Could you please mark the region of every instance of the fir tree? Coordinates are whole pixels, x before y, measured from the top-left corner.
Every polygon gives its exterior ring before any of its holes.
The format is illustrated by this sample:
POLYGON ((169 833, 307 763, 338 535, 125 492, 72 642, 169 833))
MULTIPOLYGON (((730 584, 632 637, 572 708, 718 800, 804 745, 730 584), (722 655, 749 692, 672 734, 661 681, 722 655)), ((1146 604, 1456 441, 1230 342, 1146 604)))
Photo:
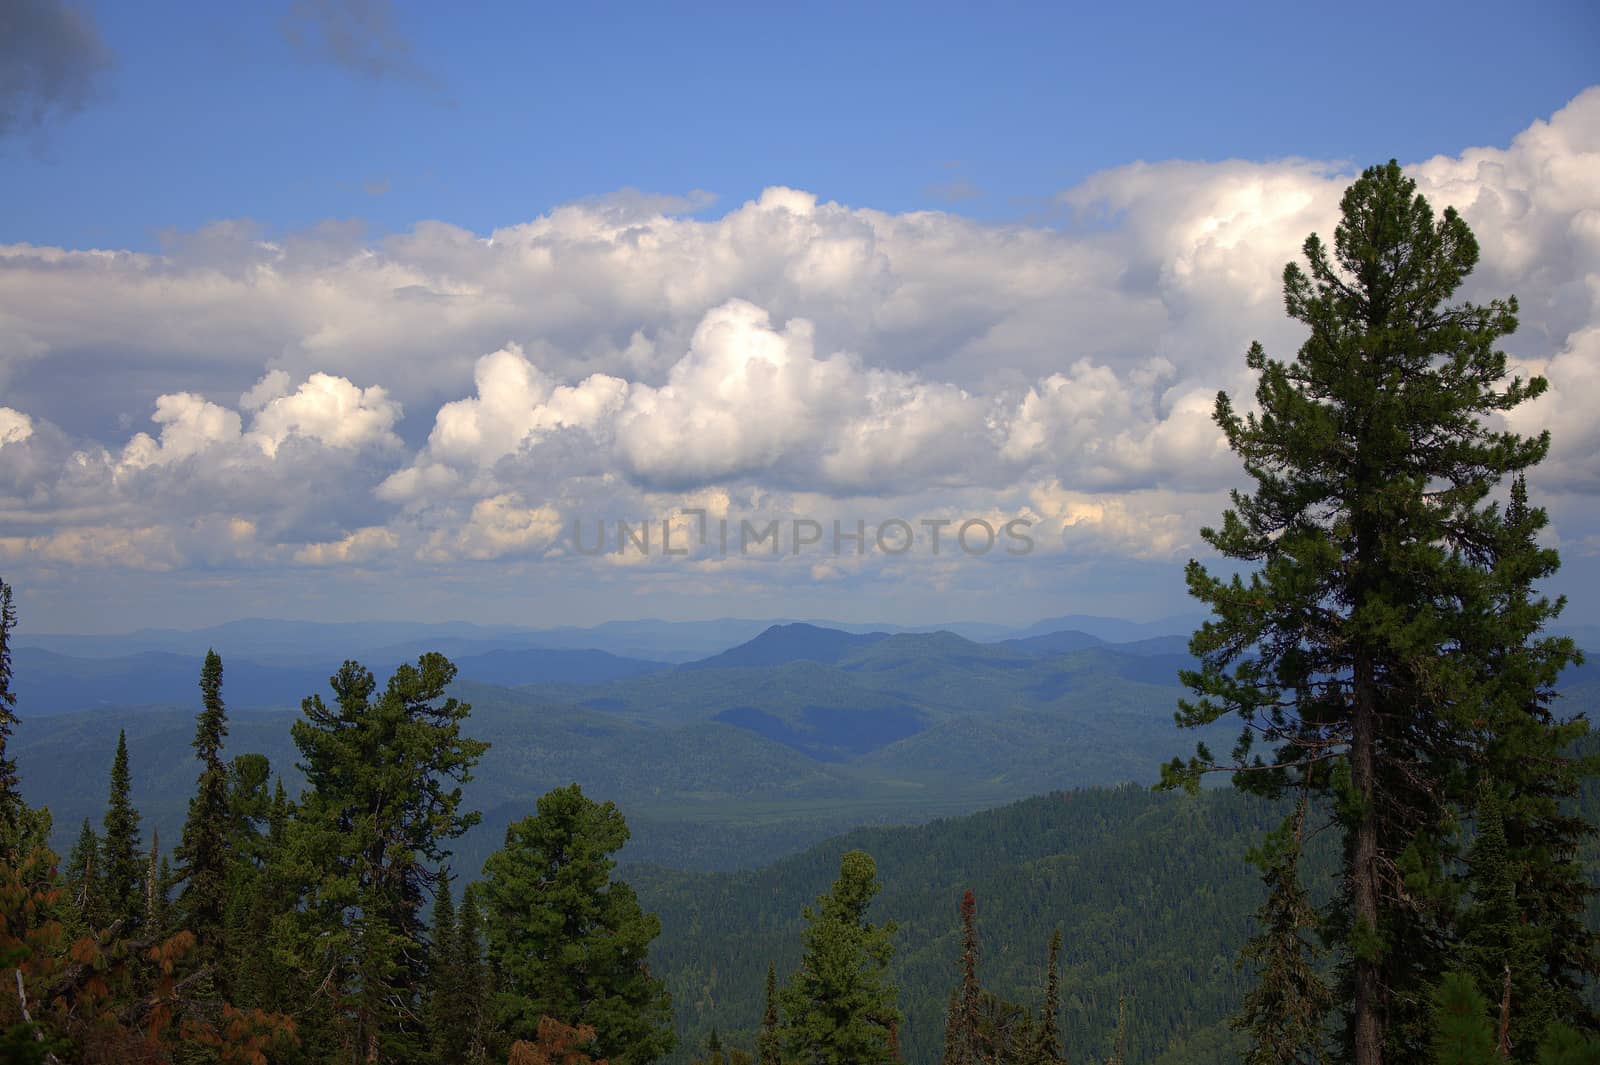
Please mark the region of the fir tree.
MULTIPOLYGON (((1587 913, 1595 889, 1580 862, 1581 849, 1595 837, 1596 827, 1573 809, 1582 781, 1600 771, 1600 755, 1577 756, 1590 727, 1584 715, 1556 716, 1554 687, 1559 670, 1574 655, 1572 640, 1539 632, 1564 606, 1563 599, 1552 603, 1534 593, 1534 583, 1553 574, 1559 561, 1554 551, 1539 546, 1538 537, 1549 522, 1544 512, 1529 502, 1525 480, 1520 474, 1513 479, 1502 532, 1496 588, 1477 605, 1482 624, 1475 638, 1486 664, 1479 682, 1486 695, 1473 798, 1491 800, 1494 810, 1473 809, 1479 826, 1498 821, 1516 914, 1535 956, 1516 963, 1513 1058, 1527 1063, 1535 1060, 1534 1038, 1547 1021, 1564 1017, 1594 1033, 1600 1032, 1600 1018, 1582 989, 1600 979, 1600 935, 1587 913)), ((1468 958, 1464 966, 1477 974, 1485 994, 1498 995, 1483 982, 1484 962, 1468 958)), ((1469 891, 1476 897, 1484 880, 1470 861, 1469 891)))
POLYGON ((150 938, 165 938, 167 933, 168 897, 170 870, 164 871, 160 851, 158 830, 152 830, 152 839, 145 865, 143 888, 144 909, 143 914, 143 928, 150 938))
POLYGON ((1250 856, 1260 869, 1268 895, 1257 912, 1258 931, 1241 952, 1239 966, 1253 966, 1257 981, 1246 994, 1240 1012, 1231 1023, 1250 1037, 1246 1065, 1292 1065, 1319 1060, 1325 1039, 1325 1019, 1334 1001, 1318 969, 1319 948, 1315 939, 1320 924, 1299 877, 1307 803, 1303 797, 1293 814, 1250 856))
POLYGON ((976 920, 976 901, 974 892, 968 888, 964 893, 959 907, 962 945, 960 961, 961 979, 952 1003, 952 1013, 947 1022, 946 1046, 943 1065, 976 1065, 983 1060, 979 1028, 981 989, 977 974, 979 944, 976 920))
POLYGON ((1477 832, 1467 857, 1471 900, 1462 917, 1463 938, 1460 953, 1465 972, 1473 978, 1479 991, 1491 1001, 1500 1002, 1496 1044, 1509 1054, 1511 1046, 1519 1049, 1513 1060, 1532 1062, 1536 1045, 1552 1022, 1560 1019, 1551 1009, 1550 995, 1543 993, 1540 965, 1545 952, 1544 929, 1525 921, 1517 897, 1517 874, 1508 852, 1501 801, 1492 786, 1487 785, 1478 806, 1477 832))
MULTIPOLYGON (((1302 783, 1333 798, 1330 808, 1345 845, 1342 892, 1324 927, 1342 952, 1347 1052, 1356 1065, 1423 1058, 1428 1049, 1427 993, 1450 960, 1454 815, 1479 720, 1495 718, 1484 681, 1494 650, 1517 645, 1530 630, 1527 617, 1497 631, 1485 605, 1505 582, 1503 516, 1484 500, 1501 478, 1539 462, 1549 441, 1491 430, 1486 422, 1546 390, 1542 378, 1506 380, 1506 356, 1495 344, 1515 328, 1515 300, 1446 305, 1478 260, 1477 242, 1452 208, 1439 220, 1395 163, 1367 170, 1345 194, 1332 256, 1314 234, 1303 245, 1310 275, 1291 263, 1283 273, 1287 312, 1310 328, 1308 338, 1290 364, 1270 359, 1257 343, 1246 360, 1259 375, 1258 412, 1240 416, 1226 394, 1218 395, 1216 419, 1255 483, 1253 493, 1236 493, 1220 528, 1201 531, 1218 553, 1259 567, 1249 575, 1220 579, 1192 560, 1187 573, 1190 591, 1214 612, 1190 643, 1202 666, 1183 677, 1198 697, 1183 705, 1182 723, 1196 727, 1237 713, 1245 726, 1231 759, 1220 765, 1203 745, 1188 766, 1173 762, 1164 779, 1192 786, 1210 768, 1233 769, 1238 784, 1271 794, 1302 783), (1270 759, 1251 754, 1257 742, 1273 747, 1270 759)), ((1539 668, 1546 675, 1569 659, 1569 647, 1544 648, 1539 668)))
POLYGON ((644 1065, 672 1049, 671 1002, 663 983, 649 972, 648 946, 660 933, 660 920, 642 910, 631 887, 612 878, 616 853, 630 837, 626 823, 613 802, 595 803, 576 784, 553 790, 537 800, 537 813, 507 827, 504 846, 486 860, 481 888, 486 909, 490 963, 497 990, 497 1024, 510 1039, 533 1039, 542 1016, 595 1029, 598 1055, 615 1065, 644 1065))
POLYGON ((859 849, 843 855, 839 876, 831 891, 819 897, 816 906, 804 910, 809 924, 804 936, 804 952, 800 968, 779 996, 785 1013, 783 1033, 786 1057, 813 1065, 884 1065, 891 1060, 888 1033, 899 1020, 895 988, 887 979, 895 924, 872 925, 867 919, 867 908, 880 889, 872 857, 859 849))
POLYGON ((458 923, 451 894, 448 872, 442 870, 435 886, 435 898, 430 924, 429 952, 427 970, 428 980, 423 1003, 425 1021, 429 1029, 435 1061, 455 1065, 465 1060, 471 1038, 467 1001, 463 986, 463 969, 466 963, 462 955, 462 931, 458 923))
POLYGON ((110 776, 108 807, 104 817, 101 866, 102 872, 102 896, 108 922, 121 922, 121 935, 128 936, 140 927, 145 910, 145 866, 139 826, 140 816, 131 799, 131 776, 125 734, 120 732, 110 776))
POLYGON ((488 1016, 485 1005, 490 989, 485 963, 481 933, 482 921, 478 904, 478 892, 473 884, 464 889, 458 917, 457 979, 464 1006, 463 1010, 466 1041, 462 1058, 464 1065, 480 1065, 486 1060, 489 1040, 488 1016))
POLYGON ((214 650, 208 650, 200 675, 202 703, 193 744, 201 769, 176 854, 184 883, 177 905, 185 927, 196 936, 201 958, 209 962, 220 956, 228 886, 232 827, 229 772, 221 753, 228 729, 222 696, 223 662, 214 650))
POLYGON ((20 835, 19 822, 23 804, 19 788, 19 778, 15 761, 8 753, 9 739, 18 720, 15 713, 17 698, 12 688, 13 678, 11 647, 11 634, 17 622, 12 589, 4 580, 0 578, 0 842, 14 847, 20 835))
POLYGON ((1064 1060, 1059 1020, 1061 1005, 1059 958, 1062 939, 1060 929, 1052 931, 1048 949, 1045 986, 1037 1030, 1038 1035, 1034 1058, 1037 1065, 1056 1065, 1064 1060))
POLYGON ((105 918, 101 893, 102 889, 99 857, 101 844, 88 819, 84 818, 78 838, 69 854, 65 875, 67 894, 66 902, 73 917, 74 931, 79 934, 89 933, 104 926, 105 918))
POLYGON ((775 964, 769 961, 765 983, 763 1012, 760 1032, 757 1042, 757 1065, 780 1065, 780 1042, 776 971, 775 964))

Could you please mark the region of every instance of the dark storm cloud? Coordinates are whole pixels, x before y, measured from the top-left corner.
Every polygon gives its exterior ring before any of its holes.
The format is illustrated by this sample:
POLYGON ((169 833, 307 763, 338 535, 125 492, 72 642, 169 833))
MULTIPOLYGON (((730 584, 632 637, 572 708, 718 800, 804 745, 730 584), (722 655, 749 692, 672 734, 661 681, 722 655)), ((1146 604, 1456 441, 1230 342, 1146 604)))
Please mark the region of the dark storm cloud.
POLYGON ((0 7, 0 137, 43 126, 53 115, 65 116, 77 113, 94 97, 98 75, 111 64, 112 56, 89 15, 57 0, 6 0, 0 7))

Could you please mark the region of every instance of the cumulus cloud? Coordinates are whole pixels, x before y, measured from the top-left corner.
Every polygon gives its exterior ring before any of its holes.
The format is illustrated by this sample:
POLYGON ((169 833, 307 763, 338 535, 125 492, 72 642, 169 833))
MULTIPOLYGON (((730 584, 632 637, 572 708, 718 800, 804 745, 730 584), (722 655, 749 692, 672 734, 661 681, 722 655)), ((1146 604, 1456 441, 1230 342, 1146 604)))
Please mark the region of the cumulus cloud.
POLYGON ((293 393, 266 398, 259 386, 247 394, 253 403, 260 403, 253 420, 251 435, 267 456, 274 456, 284 440, 297 435, 331 447, 357 449, 372 445, 397 448, 401 441, 391 430, 401 413, 401 405, 389 399, 384 388, 376 385, 363 389, 344 378, 316 372, 293 393))
POLYGON ((435 561, 462 559, 481 561, 531 553, 553 545, 562 532, 562 519, 559 511, 547 506, 530 506, 517 493, 504 493, 478 501, 473 507, 466 522, 454 531, 436 531, 418 555, 421 559, 435 561))
MULTIPOLYGON (((694 505, 733 523, 784 516, 1029 517, 1053 557, 1171 560, 1198 549, 1194 530, 1214 518, 1239 469, 1210 418, 1219 388, 1247 401, 1253 383, 1241 356, 1252 338, 1288 357, 1303 335, 1282 313, 1280 273, 1310 231, 1330 234, 1350 170, 1321 161, 1137 164, 1102 173, 1063 193, 1064 226, 989 224, 933 210, 888 214, 777 186, 715 218, 697 216, 704 202, 627 194, 579 202, 484 235, 433 222, 376 241, 346 225, 275 237, 232 223, 175 240, 162 255, 0 246, 0 533, 12 554, 141 566, 291 562, 322 567, 570 558, 572 521, 677 514, 694 505), (107 365, 147 367, 130 402, 154 423, 142 432, 66 433, 79 381, 107 365)), ((1435 206, 1457 205, 1478 234, 1484 259, 1465 296, 1519 295, 1524 326, 1509 348, 1520 372, 1548 374, 1552 392, 1511 417, 1519 430, 1553 429, 1555 450, 1536 482, 1571 544, 1594 537, 1584 500, 1600 492, 1600 432, 1590 410, 1600 368, 1600 88, 1498 148, 1478 148, 1408 167, 1435 206)), ((775 569, 716 558, 696 543, 693 564, 740 575, 775 569)), ((794 572, 855 573, 869 562, 805 559, 794 572)))
POLYGON ((68 116, 81 110, 93 97, 99 77, 112 58, 89 14, 61 0, 10 0, 0 12, 0 137, 43 126, 53 114, 68 116))
POLYGON ((27 440, 33 433, 32 419, 27 415, 7 407, 0 407, 0 447, 13 443, 20 443, 27 440))
POLYGON ((394 552, 400 542, 395 533, 383 527, 368 527, 359 529, 336 541, 306 544, 295 551, 293 557, 295 561, 306 565, 323 566, 371 562, 394 552))

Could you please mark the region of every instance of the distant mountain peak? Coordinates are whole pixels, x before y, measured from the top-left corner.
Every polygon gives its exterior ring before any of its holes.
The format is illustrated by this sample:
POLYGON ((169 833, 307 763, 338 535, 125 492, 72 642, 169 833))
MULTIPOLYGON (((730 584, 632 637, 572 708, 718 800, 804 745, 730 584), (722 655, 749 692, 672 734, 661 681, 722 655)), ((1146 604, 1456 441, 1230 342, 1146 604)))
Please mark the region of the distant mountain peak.
POLYGON ((857 634, 801 622, 773 624, 752 639, 718 654, 680 667, 686 669, 744 668, 771 666, 804 661, 832 664, 854 651, 890 637, 888 633, 878 632, 857 634))

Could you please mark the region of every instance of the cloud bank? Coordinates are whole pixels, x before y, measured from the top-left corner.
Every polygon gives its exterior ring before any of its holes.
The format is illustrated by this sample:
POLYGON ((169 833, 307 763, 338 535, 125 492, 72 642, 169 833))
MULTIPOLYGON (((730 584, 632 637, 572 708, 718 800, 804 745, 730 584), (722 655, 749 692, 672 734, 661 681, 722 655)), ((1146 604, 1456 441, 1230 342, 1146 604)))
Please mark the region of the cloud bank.
MULTIPOLYGON (((712 220, 688 216, 672 201, 632 195, 582 202, 481 236, 438 221, 377 241, 336 225, 273 238, 231 221, 182 238, 163 254, 0 245, 0 560, 48 579, 67 565, 214 573, 300 570, 356 576, 403 567, 560 566, 567 573, 672 571, 731 589, 840 578, 929 581, 941 587, 1038 579, 1038 559, 1175 562, 1198 550, 1197 528, 1215 518, 1238 468, 1209 418, 1217 390, 1251 394, 1242 353, 1253 338, 1286 357, 1301 337, 1282 312, 1280 272, 1309 232, 1331 233, 1350 167, 1296 160, 1136 164, 1101 173, 1060 195, 1060 226, 987 224, 945 212, 882 213, 778 186, 712 220), (964 557, 731 559, 695 543, 688 559, 588 557, 573 549, 571 523, 680 516, 689 507, 732 518, 1027 519, 1040 548, 1029 570, 964 557)), ((1523 326, 1509 345, 1520 372, 1548 374, 1552 393, 1514 415, 1517 429, 1552 428, 1556 448, 1536 481, 1568 552, 1593 555, 1600 540, 1600 425, 1591 408, 1600 380, 1600 88, 1498 148, 1474 148, 1407 166, 1436 208, 1455 204, 1478 234, 1484 258, 1464 297, 1519 296, 1523 326)))

